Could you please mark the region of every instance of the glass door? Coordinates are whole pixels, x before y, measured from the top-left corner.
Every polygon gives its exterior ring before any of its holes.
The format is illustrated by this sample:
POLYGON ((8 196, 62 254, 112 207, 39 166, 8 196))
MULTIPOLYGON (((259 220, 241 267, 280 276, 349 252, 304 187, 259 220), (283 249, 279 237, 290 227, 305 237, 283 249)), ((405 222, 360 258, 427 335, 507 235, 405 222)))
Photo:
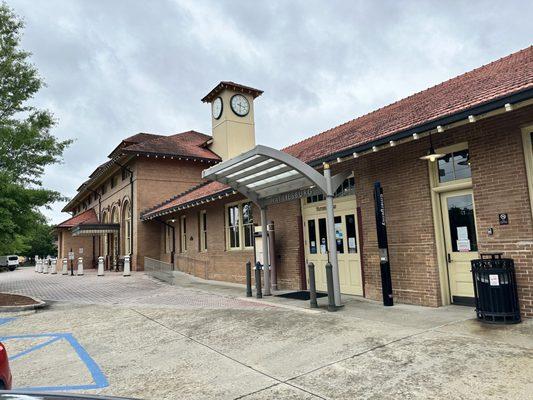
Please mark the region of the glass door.
POLYGON ((458 304, 466 304, 470 305, 474 304, 474 295, 470 261, 479 257, 477 242, 477 236, 475 220, 475 210, 472 189, 454 191, 441 194, 441 204, 447 260, 448 275, 451 297, 451 302, 458 304))
MULTIPOLYGON (((335 229, 335 243, 337 251, 341 292, 346 294, 363 295, 360 255, 358 249, 356 205, 355 198, 352 196, 343 198, 335 199, 335 215, 334 219, 335 229)), ((315 204, 306 206, 303 210, 304 221, 305 249, 306 263, 313 262, 315 266, 315 273, 317 290, 326 291, 327 287, 325 268, 328 258, 329 245, 327 234, 326 211, 323 205, 315 206, 315 204)))

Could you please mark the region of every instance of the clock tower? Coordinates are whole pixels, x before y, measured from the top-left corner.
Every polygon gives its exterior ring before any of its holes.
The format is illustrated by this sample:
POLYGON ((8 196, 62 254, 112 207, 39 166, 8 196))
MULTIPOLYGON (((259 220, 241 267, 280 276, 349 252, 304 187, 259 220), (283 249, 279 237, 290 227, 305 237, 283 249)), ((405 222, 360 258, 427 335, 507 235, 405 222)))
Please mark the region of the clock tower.
POLYGON ((254 108, 253 103, 254 99, 264 93, 260 90, 227 81, 222 81, 208 94, 201 100, 211 104, 212 131, 212 139, 209 144, 209 148, 224 160, 230 159, 251 149, 255 146, 254 108))

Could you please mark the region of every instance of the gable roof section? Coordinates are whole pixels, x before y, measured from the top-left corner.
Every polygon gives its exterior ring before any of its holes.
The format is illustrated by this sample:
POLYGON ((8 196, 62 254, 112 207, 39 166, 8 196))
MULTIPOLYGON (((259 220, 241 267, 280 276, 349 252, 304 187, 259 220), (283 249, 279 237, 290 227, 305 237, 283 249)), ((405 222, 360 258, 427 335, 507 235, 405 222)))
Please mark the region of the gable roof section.
POLYGON ((57 225, 56 228, 71 228, 78 225, 83 224, 89 224, 98 223, 98 219, 94 210, 95 209, 89 209, 57 225))
MULTIPOLYGON (((313 165, 319 164, 321 160, 334 154, 353 149, 412 129, 420 128, 427 124, 445 117, 465 112, 501 99, 506 99, 515 94, 533 90, 533 45, 522 50, 420 92, 297 143, 281 150, 313 165)), ((228 186, 215 182, 211 182, 179 195, 158 206, 146 211, 143 215, 143 219, 150 219, 156 216, 169 213, 181 206, 203 199, 219 195, 231 190, 228 186)))
POLYGON ((212 137, 195 131, 188 131, 172 135, 159 137, 128 146, 122 149, 122 153, 133 154, 148 154, 168 156, 194 158, 212 161, 220 161, 220 157, 210 150, 205 147, 205 143, 212 137))
POLYGON ((522 50, 437 85, 331 129, 287 147, 282 150, 308 163, 319 161, 324 157, 368 143, 457 113, 533 88, 533 45, 522 50))

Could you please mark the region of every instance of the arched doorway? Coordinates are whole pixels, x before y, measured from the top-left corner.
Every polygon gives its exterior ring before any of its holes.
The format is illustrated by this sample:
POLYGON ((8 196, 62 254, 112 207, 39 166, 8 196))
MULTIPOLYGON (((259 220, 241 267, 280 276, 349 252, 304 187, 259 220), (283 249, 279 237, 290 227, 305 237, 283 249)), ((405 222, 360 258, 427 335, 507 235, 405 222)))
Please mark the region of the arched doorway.
MULTIPOLYGON (((109 236, 110 249, 109 253, 110 259, 110 269, 117 270, 118 264, 118 258, 120 250, 120 239, 118 233, 110 233, 109 236)), ((114 206, 112 210, 111 215, 111 223, 116 224, 120 224, 120 211, 118 206, 114 206)))
MULTIPOLYGON (((104 258, 106 261, 106 268, 107 266, 107 261, 109 253, 109 241, 108 234, 104 234, 103 237, 103 246, 102 251, 104 258)), ((109 223, 109 213, 105 210, 102 217, 102 223, 107 224, 105 223, 109 223)))
POLYGON ((124 255, 131 255, 132 250, 131 241, 131 231, 132 233, 131 224, 131 210, 130 203, 127 199, 123 204, 122 209, 122 238, 123 244, 122 248, 124 249, 124 255))

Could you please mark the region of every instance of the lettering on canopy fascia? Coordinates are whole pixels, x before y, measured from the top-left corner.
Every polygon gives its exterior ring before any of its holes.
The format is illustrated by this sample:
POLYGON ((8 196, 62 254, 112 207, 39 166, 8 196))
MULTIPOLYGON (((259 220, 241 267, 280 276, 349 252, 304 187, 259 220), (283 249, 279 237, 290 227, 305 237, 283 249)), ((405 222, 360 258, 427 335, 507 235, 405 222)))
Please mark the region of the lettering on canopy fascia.
POLYGON ((306 189, 299 189, 292 191, 283 193, 266 199, 261 202, 265 205, 269 205, 282 203, 300 199, 301 198, 310 196, 322 193, 322 191, 318 188, 308 188, 306 189))

